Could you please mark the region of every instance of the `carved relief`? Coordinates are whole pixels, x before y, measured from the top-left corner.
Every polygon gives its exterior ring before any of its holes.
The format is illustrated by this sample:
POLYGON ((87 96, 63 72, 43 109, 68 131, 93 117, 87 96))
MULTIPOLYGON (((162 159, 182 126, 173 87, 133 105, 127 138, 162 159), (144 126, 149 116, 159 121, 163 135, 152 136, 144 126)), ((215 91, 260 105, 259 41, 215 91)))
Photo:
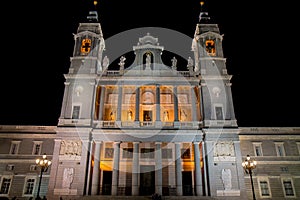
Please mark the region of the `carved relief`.
POLYGON ((234 145, 232 141, 220 141, 215 144, 214 152, 214 156, 216 157, 221 156, 235 156, 234 149, 234 145))
POLYGON ((82 146, 81 141, 68 141, 64 140, 61 142, 60 153, 58 154, 63 155, 77 155, 77 156, 81 155, 82 146))
POLYGON ((62 186, 63 188, 70 189, 71 187, 72 181, 73 183, 74 172, 74 168, 65 168, 64 170, 63 179, 62 186))
POLYGON ((232 175, 231 177, 231 170, 229 169, 222 169, 221 174, 222 181, 224 186, 224 190, 231 190, 232 186, 231 179, 232 175))

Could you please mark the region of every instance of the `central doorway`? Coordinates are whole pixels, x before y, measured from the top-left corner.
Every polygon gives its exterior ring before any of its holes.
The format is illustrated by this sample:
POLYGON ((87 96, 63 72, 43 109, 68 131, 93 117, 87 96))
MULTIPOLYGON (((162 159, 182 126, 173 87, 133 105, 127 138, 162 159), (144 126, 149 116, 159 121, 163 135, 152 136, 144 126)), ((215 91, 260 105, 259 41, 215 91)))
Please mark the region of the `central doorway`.
POLYGON ((145 166, 141 166, 140 181, 140 194, 141 196, 145 195, 145 196, 154 194, 155 190, 155 167, 153 166, 143 165, 145 166))

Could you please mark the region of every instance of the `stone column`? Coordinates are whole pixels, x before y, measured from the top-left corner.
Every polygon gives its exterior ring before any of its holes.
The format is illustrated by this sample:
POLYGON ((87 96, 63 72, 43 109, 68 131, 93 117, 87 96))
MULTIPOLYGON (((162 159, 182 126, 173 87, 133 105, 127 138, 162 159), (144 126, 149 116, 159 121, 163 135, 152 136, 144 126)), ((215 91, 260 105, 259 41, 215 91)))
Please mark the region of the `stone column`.
POLYGON ((64 92, 63 100, 62 104, 62 108, 60 118, 65 119, 63 118, 67 118, 65 116, 65 112, 66 110, 67 104, 69 101, 68 97, 69 98, 70 83, 71 82, 65 82, 64 85, 65 85, 64 92))
POLYGON ((139 122, 139 114, 140 114, 139 110, 140 98, 139 99, 140 93, 140 89, 138 86, 136 89, 136 101, 135 116, 135 121, 139 122))
POLYGON ((97 195, 99 194, 99 190, 100 184, 99 186, 100 180, 100 162, 101 146, 101 142, 95 142, 94 162, 94 165, 92 179, 92 185, 91 194, 93 195, 97 195))
POLYGON ((123 91, 122 93, 123 89, 122 86, 119 86, 118 91, 118 102, 116 121, 121 121, 122 109, 122 99, 123 91))
POLYGON ((139 195, 139 179, 138 181, 139 175, 139 154, 139 142, 133 142, 133 153, 132 170, 132 196, 136 196, 139 195))
POLYGON ((161 142, 156 142, 155 145, 155 192, 161 195, 162 195, 162 159, 161 142))
POLYGON ((197 100, 195 92, 194 87, 191 87, 191 96, 192 112, 192 121, 198 121, 197 118, 197 109, 196 104, 197 106, 196 98, 197 100))
POLYGON ((196 194, 197 196, 201 196, 203 195, 202 188, 202 183, 201 170, 200 157, 199 142, 194 142, 194 154, 195 170, 195 185, 194 183, 196 190, 196 194))
POLYGON ((203 172, 203 177, 202 177, 204 181, 204 189, 203 194, 205 197, 208 193, 208 186, 207 182, 208 184, 207 175, 208 173, 207 172, 206 155, 207 157, 206 146, 205 148, 206 144, 205 141, 202 141, 202 147, 203 163, 203 168, 204 174, 203 172))
POLYGON ((114 142, 113 148, 114 148, 113 162, 113 166, 112 181, 112 190, 111 195, 116 196, 117 194, 118 189, 119 167, 119 161, 120 157, 119 159, 120 151, 120 142, 114 142))
POLYGON ((177 88, 175 85, 173 90, 174 102, 174 121, 179 121, 178 114, 178 101, 177 92, 177 88))
POLYGON ((176 178, 176 184, 177 196, 182 196, 183 193, 182 188, 182 171, 181 154, 181 150, 180 143, 175 143, 175 160, 176 158, 175 162, 176 178))
POLYGON ((160 85, 156 85, 156 121, 161 121, 160 116, 160 85))
POLYGON ((105 94, 106 88, 103 86, 101 86, 100 102, 99 109, 99 114, 98 118, 101 122, 103 119, 104 103, 105 99, 105 94))

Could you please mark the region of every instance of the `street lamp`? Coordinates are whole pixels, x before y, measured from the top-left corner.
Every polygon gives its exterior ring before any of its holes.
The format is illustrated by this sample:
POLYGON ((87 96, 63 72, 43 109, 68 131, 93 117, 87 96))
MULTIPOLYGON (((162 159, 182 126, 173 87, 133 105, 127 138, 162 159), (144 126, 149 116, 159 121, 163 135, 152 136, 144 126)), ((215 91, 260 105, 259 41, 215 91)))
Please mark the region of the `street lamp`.
POLYGON ((242 162, 242 165, 246 172, 247 173, 251 174, 250 175, 251 184, 252 188, 253 200, 256 200, 254 189, 253 181, 252 176, 252 171, 255 167, 256 168, 257 163, 253 158, 252 160, 248 154, 246 160, 242 162))
POLYGON ((39 166, 41 169, 39 182, 37 194, 37 198, 35 199, 42 199, 39 196, 41 184, 43 172, 46 172, 48 168, 51 164, 51 161, 47 159, 47 157, 45 153, 42 157, 42 159, 36 159, 36 163, 38 167, 39 166))

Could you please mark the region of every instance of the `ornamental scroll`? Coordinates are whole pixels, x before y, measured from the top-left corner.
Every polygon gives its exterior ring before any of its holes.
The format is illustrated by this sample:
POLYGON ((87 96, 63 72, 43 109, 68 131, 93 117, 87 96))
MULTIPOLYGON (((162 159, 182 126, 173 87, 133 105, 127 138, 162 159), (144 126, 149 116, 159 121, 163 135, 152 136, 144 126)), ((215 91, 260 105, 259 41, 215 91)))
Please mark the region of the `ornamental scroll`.
POLYGON ((61 140, 60 153, 58 154, 63 155, 73 155, 80 156, 82 152, 82 145, 81 141, 77 140, 79 141, 71 141, 63 140, 62 142, 61 140))

